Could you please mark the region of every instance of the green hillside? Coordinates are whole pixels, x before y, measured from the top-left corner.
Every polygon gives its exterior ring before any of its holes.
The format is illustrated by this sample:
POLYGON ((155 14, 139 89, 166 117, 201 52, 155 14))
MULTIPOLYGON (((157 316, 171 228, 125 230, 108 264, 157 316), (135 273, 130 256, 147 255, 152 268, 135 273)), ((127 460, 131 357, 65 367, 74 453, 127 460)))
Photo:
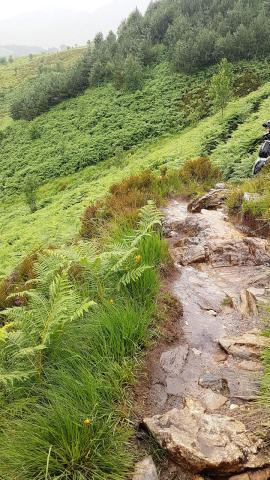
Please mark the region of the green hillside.
POLYGON ((11 120, 9 114, 9 107, 10 101, 13 91, 24 83, 34 78, 35 78, 43 72, 50 71, 59 71, 69 68, 75 64, 84 52, 84 48, 74 48, 61 52, 49 54, 33 55, 26 57, 17 58, 4 64, 0 64, 0 130, 10 124, 11 120))
MULTIPOLYGON (((212 69, 189 76, 184 74, 172 73, 167 64, 161 64, 150 71, 142 90, 131 93, 116 90, 111 84, 89 89, 82 95, 72 100, 64 102, 32 121, 17 121, 0 136, 0 176, 2 188, 0 195, 5 197, 15 193, 22 189, 26 177, 33 174, 40 184, 54 178, 76 172, 89 165, 93 165, 159 136, 168 133, 180 132, 185 128, 211 113, 211 102, 208 96, 209 80, 213 72, 212 69)), ((241 63, 235 65, 235 83, 238 87, 237 93, 247 92, 266 81, 270 68, 270 64, 258 63, 241 63), (239 87, 243 81, 242 92, 239 87)))
MULTIPOLYGON (((270 231, 270 176, 267 168, 255 178, 249 178, 263 132, 262 123, 270 117, 270 63, 268 54, 269 38, 269 4, 263 0, 160 0, 151 2, 144 16, 137 10, 119 26, 117 34, 110 32, 106 38, 100 33, 86 49, 72 49, 58 54, 29 57, 0 66, 0 449, 0 480, 125 480, 131 478, 135 461, 143 454, 134 439, 133 386, 145 354, 162 331, 162 322, 169 318, 168 341, 175 340, 173 324, 182 307, 162 286, 163 276, 168 281, 172 264, 163 235, 161 207, 174 195, 190 198, 205 193, 219 181, 226 181, 229 191, 227 202, 228 214, 244 225, 252 225, 270 231), (246 202, 246 191, 257 193, 254 200, 246 202), (217 84, 224 103, 212 92, 217 84)), ((269 404, 269 355, 265 355, 264 401, 269 404)))
MULTIPOLYGON (((178 112, 178 124, 175 129, 180 129, 179 133, 168 133, 155 140, 149 139, 143 141, 142 145, 124 152, 107 140, 110 131, 116 142, 119 129, 115 123, 116 117, 110 117, 110 103, 104 92, 111 92, 111 86, 89 92, 75 100, 70 101, 42 116, 29 124, 22 122, 12 128, 3 142, 2 161, 2 176, 5 168, 10 173, 6 181, 9 197, 5 194, 0 206, 1 231, 0 235, 1 247, 0 261, 2 277, 9 273, 23 255, 44 244, 61 244, 78 234, 81 216, 85 207, 92 201, 106 194, 112 184, 138 171, 149 168, 154 169, 167 165, 176 168, 186 160, 201 155, 208 155, 221 169, 227 178, 238 179, 250 174, 252 164, 257 154, 258 142, 262 134, 261 123, 269 116, 270 100, 270 83, 266 83, 250 95, 232 101, 225 110, 224 119, 219 112, 183 130, 184 124, 179 124, 184 115, 179 109, 179 98, 173 102, 177 89, 172 89, 171 102, 157 112, 157 105, 162 106, 160 97, 144 111, 137 102, 137 124, 133 117, 131 100, 130 108, 124 107, 121 99, 122 111, 129 120, 126 125, 128 133, 126 138, 130 138, 128 128, 143 132, 146 122, 139 123, 139 119, 148 114, 149 126, 154 125, 153 116, 159 131, 150 136, 156 136, 166 130, 166 117, 162 120, 166 108, 171 109, 167 119, 173 121, 173 109, 178 112), (81 121, 82 129, 87 121, 87 115, 74 106, 79 104, 92 111, 93 103, 85 101, 93 96, 96 105, 95 116, 98 109, 109 114, 96 127, 100 141, 99 148, 104 148, 108 157, 111 151, 116 153, 106 160, 85 168, 69 176, 63 175, 78 168, 78 164, 89 149, 89 145, 84 144, 85 135, 78 128, 77 121, 81 121), (58 174, 59 178, 40 186, 38 193, 38 210, 31 215, 22 195, 17 195, 16 191, 22 187, 22 181, 26 171, 38 172, 43 181, 58 174), (42 137, 32 141, 28 136, 32 127, 31 123, 43 129, 42 137), (73 151, 72 155, 66 157, 60 150, 57 157, 54 152, 64 147, 60 139, 60 130, 64 139, 70 138, 66 152, 73 151), (106 131, 106 142, 101 134, 106 131), (16 144, 15 132, 19 133, 16 144), (27 144, 22 143, 26 136, 27 144), (50 128, 48 120, 53 124, 50 128), (15 147, 10 139, 14 139, 15 147)), ((168 76, 164 76, 162 86, 169 96, 168 76)), ((153 80, 149 82, 156 88, 156 84, 153 80)))

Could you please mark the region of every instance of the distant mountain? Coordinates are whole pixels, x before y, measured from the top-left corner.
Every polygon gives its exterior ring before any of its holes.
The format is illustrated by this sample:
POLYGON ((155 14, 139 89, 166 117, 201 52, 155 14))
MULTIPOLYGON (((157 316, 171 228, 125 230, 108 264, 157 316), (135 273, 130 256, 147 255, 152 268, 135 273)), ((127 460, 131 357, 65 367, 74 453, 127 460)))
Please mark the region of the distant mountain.
POLYGON ((40 53, 45 52, 45 49, 35 46, 14 45, 2 45, 4 46, 0 46, 0 57, 6 57, 10 56, 17 57, 23 56, 31 54, 36 54, 40 53))
POLYGON ((0 45, 40 45, 45 48, 55 46, 59 47, 62 44, 73 45, 82 43, 85 44, 87 40, 92 39, 99 30, 106 34, 110 29, 115 30, 121 21, 128 16, 128 14, 138 6, 143 12, 149 3, 149 0, 115 0, 91 14, 86 12, 78 12, 66 10, 48 10, 41 12, 26 14, 0 21, 0 45))

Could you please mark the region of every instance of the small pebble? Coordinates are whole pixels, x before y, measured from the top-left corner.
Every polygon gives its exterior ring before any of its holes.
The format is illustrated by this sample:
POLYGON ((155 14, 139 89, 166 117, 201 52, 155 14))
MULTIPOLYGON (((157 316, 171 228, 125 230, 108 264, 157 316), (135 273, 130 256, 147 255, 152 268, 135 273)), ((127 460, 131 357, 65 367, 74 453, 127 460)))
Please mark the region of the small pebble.
POLYGON ((201 356, 202 352, 199 350, 195 348, 193 348, 192 351, 193 352, 195 356, 201 356))

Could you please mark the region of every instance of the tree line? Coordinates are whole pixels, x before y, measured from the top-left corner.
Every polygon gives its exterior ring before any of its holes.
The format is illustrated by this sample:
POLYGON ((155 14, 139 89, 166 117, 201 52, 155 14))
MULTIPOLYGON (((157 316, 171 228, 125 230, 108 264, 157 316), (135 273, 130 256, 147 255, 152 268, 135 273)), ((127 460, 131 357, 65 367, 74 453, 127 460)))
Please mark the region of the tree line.
POLYGON ((144 77, 151 66, 164 61, 169 62, 174 70, 189 74, 214 64, 225 58, 231 61, 268 57, 268 47, 270 43, 270 30, 267 25, 270 12, 270 3, 261 0, 159 0, 151 2, 144 16, 137 9, 120 25, 116 35, 112 31, 104 38, 102 33, 97 34, 93 42, 89 42, 84 55, 77 65, 68 71, 45 73, 40 75, 17 92, 12 101, 11 114, 14 119, 31 119, 63 100, 78 95, 90 86, 98 86, 111 81, 116 88, 134 91, 142 87, 144 77))

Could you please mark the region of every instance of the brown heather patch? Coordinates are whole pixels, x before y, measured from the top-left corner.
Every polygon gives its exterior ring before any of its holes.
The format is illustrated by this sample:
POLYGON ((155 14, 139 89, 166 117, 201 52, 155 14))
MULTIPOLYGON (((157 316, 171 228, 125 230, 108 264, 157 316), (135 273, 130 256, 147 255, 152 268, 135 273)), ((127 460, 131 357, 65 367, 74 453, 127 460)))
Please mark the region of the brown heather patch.
POLYGON ((13 306, 19 306, 24 304, 25 300, 19 297, 15 297, 9 298, 10 295, 19 292, 31 289, 31 287, 25 283, 30 280, 35 278, 34 266, 38 256, 39 252, 35 252, 23 258, 23 260, 17 267, 10 276, 3 280, 0 285, 0 311, 13 306))
POLYGON ((112 186, 108 195, 104 200, 100 200, 93 204, 87 207, 82 217, 81 224, 80 236, 85 239, 89 239, 100 235, 104 227, 109 228, 109 224, 116 221, 132 227, 137 219, 138 210, 144 206, 149 200, 153 200, 159 207, 162 203, 164 198, 171 194, 179 194, 188 197, 203 193, 211 187, 216 181, 220 179, 220 172, 210 161, 208 157, 200 157, 195 159, 187 161, 180 169, 168 170, 166 166, 161 168, 160 173, 155 174, 148 170, 144 171, 140 174, 132 176, 112 186))
POLYGON ((208 157, 199 157, 194 159, 186 161, 180 171, 181 180, 186 183, 193 181, 201 182, 205 182, 218 181, 221 177, 219 169, 213 165, 208 157))

